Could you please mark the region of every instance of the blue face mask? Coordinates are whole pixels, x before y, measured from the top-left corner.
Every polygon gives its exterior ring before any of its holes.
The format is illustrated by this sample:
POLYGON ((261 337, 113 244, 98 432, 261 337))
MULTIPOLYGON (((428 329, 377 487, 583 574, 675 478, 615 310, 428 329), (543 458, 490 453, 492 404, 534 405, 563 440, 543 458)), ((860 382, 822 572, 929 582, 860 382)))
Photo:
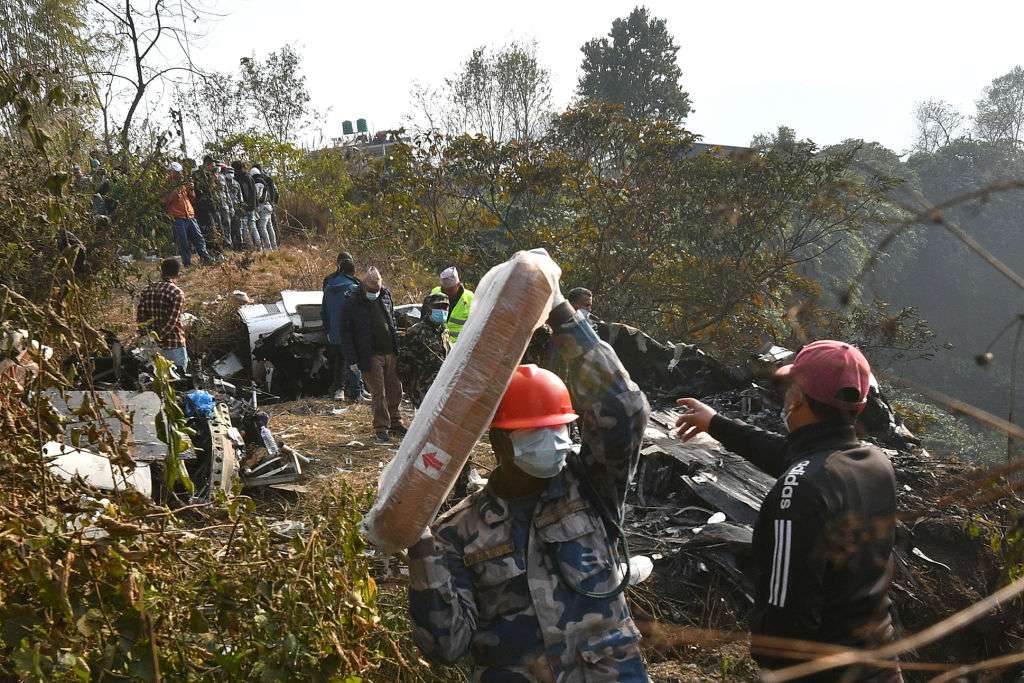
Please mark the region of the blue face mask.
POLYGON ((440 324, 445 323, 447 318, 447 311, 440 309, 432 309, 431 312, 430 319, 434 322, 440 324))
POLYGON ((558 427, 521 430, 513 430, 509 435, 513 448, 513 460, 516 466, 527 474, 537 478, 550 478, 556 476, 565 465, 566 459, 572 449, 572 445, 567 426, 563 425, 558 427))
POLYGON ((366 296, 368 300, 372 301, 376 300, 379 296, 379 291, 377 292, 371 292, 367 291, 366 296))

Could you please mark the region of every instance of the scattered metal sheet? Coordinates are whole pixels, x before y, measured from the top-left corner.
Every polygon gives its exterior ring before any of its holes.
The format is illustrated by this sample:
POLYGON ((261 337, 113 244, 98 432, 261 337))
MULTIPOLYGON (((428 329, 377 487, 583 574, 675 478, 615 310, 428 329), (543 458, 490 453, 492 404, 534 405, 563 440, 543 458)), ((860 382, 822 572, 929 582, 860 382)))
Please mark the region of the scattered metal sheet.
POLYGON ((241 306, 238 310, 238 314, 246 327, 248 332, 250 352, 254 350, 257 342, 260 338, 273 332, 286 325, 291 325, 291 319, 285 310, 283 302, 279 302, 275 304, 253 304, 241 306))
POLYGON ((323 329, 323 322, 321 318, 321 308, 323 297, 323 291, 283 290, 281 294, 282 299, 281 303, 292 324, 298 329, 305 330, 318 330, 323 329))
POLYGON ((400 329, 405 329, 420 321, 421 315, 420 304, 404 304, 395 306, 395 315, 397 324, 400 329))
MULTIPOLYGON (((132 448, 131 457, 137 462, 148 462, 161 461, 166 457, 167 447, 157 438, 156 418, 161 409, 161 399, 153 392, 137 392, 119 390, 94 392, 96 399, 109 409, 125 412, 133 417, 128 441, 132 448)), ((69 442, 74 431, 80 430, 88 424, 76 415, 86 400, 93 400, 89 391, 65 391, 63 397, 58 390, 48 390, 45 394, 57 412, 69 418, 65 426, 65 433, 69 442)), ((102 420, 113 437, 119 438, 125 426, 121 420, 114 415, 102 420)), ((78 446, 87 448, 96 445, 90 443, 83 437, 78 446)), ((185 458, 193 457, 188 453, 185 458)))
POLYGON ((214 414, 209 421, 211 441, 211 464, 210 491, 211 497, 215 491, 220 490, 230 494, 237 474, 238 466, 236 452, 236 442, 235 435, 238 431, 232 425, 228 408, 225 404, 221 403, 215 407, 214 414))
POLYGON ((268 487, 276 490, 299 494, 306 494, 311 493, 313 489, 309 485, 293 483, 284 483, 271 485, 268 487))
MULTIPOLYGON (((704 433, 685 443, 671 437, 654 437, 642 452, 643 458, 638 476, 638 495, 643 504, 649 504, 653 500, 670 500, 673 494, 685 494, 680 500, 681 505, 696 505, 725 513, 729 520, 752 525, 757 517, 761 502, 774 483, 774 479, 738 456, 724 449, 721 444, 704 433)), ((652 422, 661 425, 674 424, 677 413, 673 411, 660 411, 652 414, 652 422)))
POLYGON ((224 378, 231 377, 242 370, 243 366, 236 353, 232 352, 223 358, 213 364, 212 368, 219 376, 224 378))
POLYGON ((277 455, 265 459, 244 473, 242 482, 244 487, 255 487, 285 484, 293 482, 301 476, 303 462, 309 463, 310 459, 303 456, 293 449, 283 444, 277 455))
POLYGON ((91 451, 56 442, 47 442, 43 448, 43 454, 47 461, 47 467, 54 474, 67 481, 80 477, 91 486, 106 491, 121 491, 131 488, 149 497, 152 495, 152 481, 149 464, 140 463, 130 470, 112 464, 107 457, 91 451))

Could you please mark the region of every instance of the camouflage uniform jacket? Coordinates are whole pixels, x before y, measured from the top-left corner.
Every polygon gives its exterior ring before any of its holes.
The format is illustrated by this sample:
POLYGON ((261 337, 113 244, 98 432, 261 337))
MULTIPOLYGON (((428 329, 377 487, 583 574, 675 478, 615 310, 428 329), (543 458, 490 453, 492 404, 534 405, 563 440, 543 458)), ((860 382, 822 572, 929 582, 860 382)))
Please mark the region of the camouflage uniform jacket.
POLYGON ((419 406, 451 348, 451 340, 449 332, 443 324, 438 325, 428 321, 422 321, 413 325, 405 332, 400 348, 398 359, 399 373, 406 395, 414 405, 419 406))
POLYGON ((639 650, 639 635, 622 593, 604 600, 583 596, 566 584, 591 592, 611 591, 621 579, 610 535, 595 503, 602 505, 617 521, 621 518, 628 484, 637 466, 643 434, 650 410, 645 396, 631 380, 612 349, 578 316, 555 330, 553 341, 569 368, 569 384, 577 398, 584 444, 579 455, 523 510, 523 502, 501 500, 490 487, 468 497, 437 520, 431 533, 410 549, 410 608, 416 644, 429 659, 452 664, 469 652, 475 663, 472 681, 557 681, 561 683, 649 681, 639 650), (579 477, 578 472, 586 472, 593 495, 579 477))

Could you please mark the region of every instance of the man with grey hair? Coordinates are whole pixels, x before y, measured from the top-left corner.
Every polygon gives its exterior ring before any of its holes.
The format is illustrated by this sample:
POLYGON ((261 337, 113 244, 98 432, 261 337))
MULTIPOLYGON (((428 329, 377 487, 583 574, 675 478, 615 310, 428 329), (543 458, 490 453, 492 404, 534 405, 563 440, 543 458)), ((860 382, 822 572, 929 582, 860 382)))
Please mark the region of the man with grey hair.
POLYGON ((439 278, 441 284, 432 290, 432 294, 445 294, 449 300, 448 316, 446 324, 453 344, 457 341, 458 336, 468 319, 471 310, 474 293, 463 286, 457 268, 452 266, 442 271, 439 278))
POLYGON ((370 266, 361 282, 347 292, 341 314, 341 340, 344 353, 352 371, 361 371, 370 391, 373 414, 373 425, 378 442, 389 442, 389 433, 403 435, 406 429, 402 423, 399 407, 402 399, 403 391, 397 368, 398 341, 392 294, 383 286, 381 274, 376 267, 370 266))

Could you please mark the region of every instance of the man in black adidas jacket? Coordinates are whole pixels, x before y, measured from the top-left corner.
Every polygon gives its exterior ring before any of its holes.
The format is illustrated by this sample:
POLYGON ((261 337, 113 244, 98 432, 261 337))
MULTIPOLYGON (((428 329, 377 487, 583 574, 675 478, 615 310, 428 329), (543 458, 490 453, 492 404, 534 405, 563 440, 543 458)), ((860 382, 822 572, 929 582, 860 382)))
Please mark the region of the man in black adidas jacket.
MULTIPOLYGON (((754 531, 753 550, 756 579, 755 611, 752 623, 752 654, 763 668, 781 668, 802 660, 782 657, 776 638, 815 642, 857 648, 875 648, 894 639, 888 592, 892 577, 897 485, 890 461, 877 447, 859 442, 853 424, 866 402, 871 374, 867 360, 855 347, 828 339, 805 346, 792 365, 779 369, 777 376, 787 383, 783 411, 788 437, 769 432, 724 417, 696 399, 682 398, 678 403, 688 409, 678 420, 680 438, 687 440, 704 431, 778 480, 762 504, 754 531)), ((803 680, 886 683, 902 682, 900 670, 859 667, 849 670, 834 670, 803 680)), ((784 649, 804 650, 796 643, 784 649)))

